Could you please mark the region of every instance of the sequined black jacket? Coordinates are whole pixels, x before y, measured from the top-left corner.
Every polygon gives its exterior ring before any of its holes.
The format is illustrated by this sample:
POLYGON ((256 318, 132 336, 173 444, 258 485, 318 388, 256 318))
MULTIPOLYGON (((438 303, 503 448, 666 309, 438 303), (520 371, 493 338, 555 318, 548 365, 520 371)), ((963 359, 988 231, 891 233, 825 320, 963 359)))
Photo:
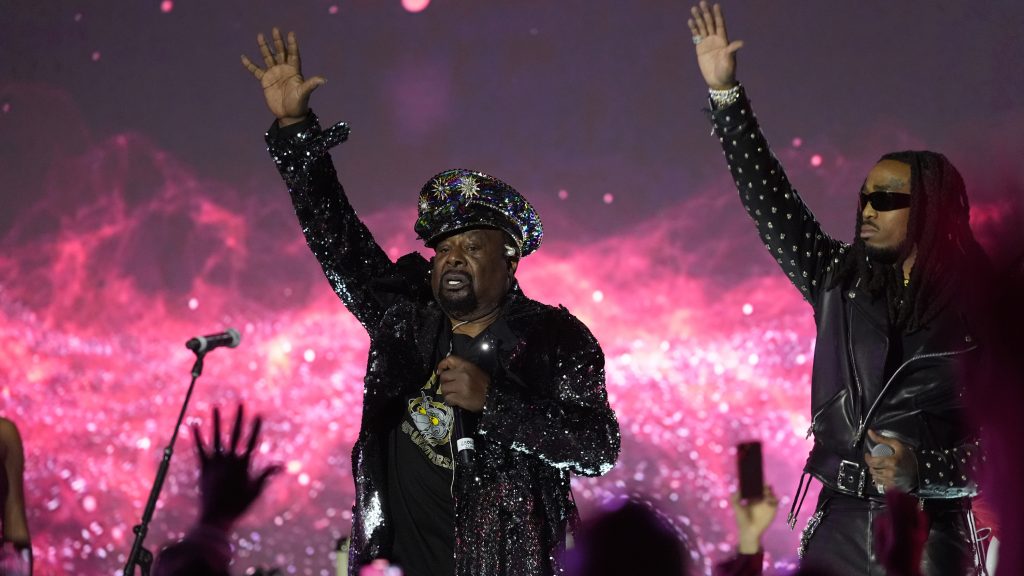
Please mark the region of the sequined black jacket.
MULTIPOLYGON (((592 476, 609 472, 617 458, 620 440, 617 421, 608 404, 604 381, 604 358, 600 346, 585 326, 562 307, 551 307, 528 299, 516 288, 507 296, 503 311, 507 333, 497 335, 499 370, 493 376, 475 437, 476 453, 472 469, 457 466, 454 492, 456 573, 463 576, 561 574, 557 554, 577 514, 570 493, 569 473, 592 476)), ((349 566, 351 575, 375 557, 388 555, 391 544, 386 477, 386 438, 402 414, 401 398, 419 388, 434 368, 434 348, 441 323, 447 321, 431 295, 428 282, 429 263, 418 254, 406 255, 393 264, 349 205, 327 150, 347 138, 348 128, 343 123, 322 131, 314 115, 307 126, 295 136, 273 129, 267 134, 268 147, 291 194, 295 210, 308 243, 338 296, 369 333, 371 340, 365 384, 361 428, 352 456, 356 492, 349 566)))
POLYGON ((864 497, 878 497, 863 471, 866 429, 871 429, 891 435, 912 448, 918 461, 919 485, 916 493, 923 498, 955 498, 977 494, 973 471, 979 457, 978 432, 966 422, 961 386, 980 360, 979 339, 972 331, 969 315, 951 305, 922 330, 902 335, 903 363, 886 379, 885 366, 890 340, 886 304, 853 284, 829 288, 843 260, 851 254, 848 245, 825 234, 786 177, 781 164, 772 153, 744 93, 735 104, 710 112, 715 133, 719 137, 742 201, 767 249, 814 309, 817 333, 812 374, 812 424, 807 434, 815 439, 805 470, 831 488, 864 497), (838 467, 843 460, 860 465, 860 472, 849 466, 843 487, 837 479, 838 467))

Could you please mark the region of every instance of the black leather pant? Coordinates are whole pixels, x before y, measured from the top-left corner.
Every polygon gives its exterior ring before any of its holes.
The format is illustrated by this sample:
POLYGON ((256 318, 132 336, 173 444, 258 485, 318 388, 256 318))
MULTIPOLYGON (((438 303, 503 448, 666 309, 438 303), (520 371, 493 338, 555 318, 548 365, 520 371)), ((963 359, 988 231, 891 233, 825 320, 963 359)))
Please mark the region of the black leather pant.
MULTIPOLYGON (((806 528, 801 541, 803 566, 836 576, 883 576, 887 573, 877 562, 873 553, 874 521, 885 509, 884 502, 857 498, 822 488, 814 515, 821 515, 815 529, 806 528)), ((975 573, 974 547, 968 516, 971 512, 969 502, 964 500, 961 505, 946 501, 933 507, 926 505, 925 511, 930 523, 929 532, 923 556, 922 572, 927 576, 959 576, 975 573)))

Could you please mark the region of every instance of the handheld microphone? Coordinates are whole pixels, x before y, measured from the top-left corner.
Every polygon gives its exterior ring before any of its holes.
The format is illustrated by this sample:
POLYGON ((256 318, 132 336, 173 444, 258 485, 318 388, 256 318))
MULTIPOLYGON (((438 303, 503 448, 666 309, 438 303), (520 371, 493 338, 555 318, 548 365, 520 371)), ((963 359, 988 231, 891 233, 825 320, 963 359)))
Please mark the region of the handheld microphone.
MULTIPOLYGON (((475 454, 475 441, 471 434, 467 433, 463 422, 463 409, 459 407, 453 407, 453 433, 454 445, 462 465, 467 466, 471 465, 475 454)), ((491 372, 495 363, 496 343, 485 335, 472 351, 470 360, 487 370, 491 372)))
POLYGON ((875 457, 882 457, 893 456, 895 453, 894 449, 888 445, 879 443, 871 449, 870 454, 875 457))
POLYGON ((186 342, 185 346, 197 354, 202 354, 219 347, 227 346, 233 349, 239 345, 241 338, 240 334, 235 328, 230 328, 224 332, 203 336, 194 337, 186 342))
MULTIPOLYGON (((870 448, 870 455, 874 457, 886 457, 893 456, 895 453, 894 449, 890 446, 886 444, 872 442, 869 437, 867 441, 870 448)), ((890 437, 887 432, 879 432, 880 435, 886 437, 890 437)))
MULTIPOLYGON (((453 410, 453 424, 451 440, 455 449, 458 453, 459 462, 465 466, 471 466, 475 453, 475 442, 472 434, 467 432, 464 422, 463 409, 456 406, 453 410)), ((500 339, 496 341, 488 335, 484 335, 469 352, 466 359, 475 364, 486 372, 493 373, 497 363, 496 355, 501 343, 500 339)), ((449 356, 453 349, 449 348, 449 356)))
POLYGON ((475 442, 471 435, 465 434, 462 415, 463 409, 459 407, 453 407, 454 421, 453 429, 455 441, 455 446, 461 463, 466 466, 471 465, 475 452, 475 442))
MULTIPOLYGON (((497 355, 503 341, 495 338, 490 334, 485 333, 471 351, 471 360, 487 372, 493 374, 499 363, 497 355)), ((471 463, 475 453, 475 443, 471 434, 465 433, 462 418, 462 408, 455 407, 454 426, 453 430, 460 461, 467 466, 471 463)))

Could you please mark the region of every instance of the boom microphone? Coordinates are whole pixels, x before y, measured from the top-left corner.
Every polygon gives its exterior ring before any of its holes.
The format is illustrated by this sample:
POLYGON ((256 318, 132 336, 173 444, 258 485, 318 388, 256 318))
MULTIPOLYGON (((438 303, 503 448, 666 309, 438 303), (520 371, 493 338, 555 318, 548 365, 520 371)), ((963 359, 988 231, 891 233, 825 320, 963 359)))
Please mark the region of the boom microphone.
POLYGON ((219 347, 227 346, 233 349, 239 345, 241 338, 240 334, 234 327, 220 333, 196 337, 191 339, 186 342, 186 347, 197 354, 202 354, 219 347))

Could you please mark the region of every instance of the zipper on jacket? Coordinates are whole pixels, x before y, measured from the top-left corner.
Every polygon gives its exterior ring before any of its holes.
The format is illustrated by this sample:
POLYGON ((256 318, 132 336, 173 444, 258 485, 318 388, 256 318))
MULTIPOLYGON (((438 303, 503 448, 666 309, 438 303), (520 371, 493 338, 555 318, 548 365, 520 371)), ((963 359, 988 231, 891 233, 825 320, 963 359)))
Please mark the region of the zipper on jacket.
MULTIPOLYGON (((854 381, 856 388, 857 397, 859 398, 862 392, 862 388, 857 370, 857 365, 853 348, 852 322, 847 321, 847 346, 854 377, 854 381)), ((851 299, 856 298, 856 290, 859 286, 861 282, 861 278, 858 278, 856 283, 847 296, 851 299)), ((863 417, 859 420, 863 423, 863 417)))
POLYGON ((813 433, 817 418, 826 410, 840 398, 840 393, 837 392, 834 396, 824 403, 812 416, 811 424, 808 428, 805 439, 809 439, 813 433))
POLYGON ((866 425, 870 422, 871 417, 882 399, 890 387, 897 375, 909 364, 917 360, 940 357, 950 357, 966 353, 974 350, 978 348, 977 343, 967 348, 955 351, 932 353, 913 357, 907 360, 899 366, 889 378, 863 419, 862 419, 853 442, 850 448, 855 448, 862 440, 866 429, 866 425))
MULTIPOLYGON (((859 430, 864 427, 864 417, 862 408, 859 400, 861 398, 863 389, 860 382, 857 367, 856 357, 854 353, 853 346, 852 323, 847 320, 847 347, 854 378, 854 382, 856 390, 856 398, 859 401, 855 402, 854 408, 858 415, 859 430)), ((886 347, 888 350, 888 342, 886 347)))

